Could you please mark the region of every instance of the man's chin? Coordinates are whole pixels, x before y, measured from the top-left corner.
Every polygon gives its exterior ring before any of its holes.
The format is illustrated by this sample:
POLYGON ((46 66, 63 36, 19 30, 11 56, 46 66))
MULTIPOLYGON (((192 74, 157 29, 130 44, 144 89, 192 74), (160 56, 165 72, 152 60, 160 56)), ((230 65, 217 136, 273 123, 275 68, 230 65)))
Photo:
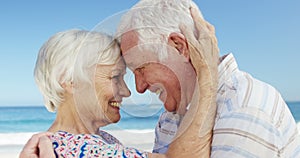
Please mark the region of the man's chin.
POLYGON ((176 106, 171 106, 165 103, 164 106, 165 110, 169 112, 175 112, 176 114, 177 109, 176 111, 176 106))
POLYGON ((184 107, 176 109, 178 108, 175 106, 170 106, 166 104, 164 104, 164 107, 166 111, 176 113, 180 115, 184 115, 187 111, 188 110, 184 107))

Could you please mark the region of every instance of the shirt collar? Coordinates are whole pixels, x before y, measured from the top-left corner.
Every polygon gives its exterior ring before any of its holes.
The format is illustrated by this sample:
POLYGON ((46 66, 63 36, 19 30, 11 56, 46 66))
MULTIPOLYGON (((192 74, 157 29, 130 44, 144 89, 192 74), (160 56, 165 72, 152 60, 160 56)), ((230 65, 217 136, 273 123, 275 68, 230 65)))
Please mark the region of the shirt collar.
POLYGON ((231 76, 234 72, 238 70, 238 67, 235 59, 232 53, 225 55, 220 58, 221 62, 218 67, 219 78, 218 91, 221 88, 225 81, 227 81, 231 76))

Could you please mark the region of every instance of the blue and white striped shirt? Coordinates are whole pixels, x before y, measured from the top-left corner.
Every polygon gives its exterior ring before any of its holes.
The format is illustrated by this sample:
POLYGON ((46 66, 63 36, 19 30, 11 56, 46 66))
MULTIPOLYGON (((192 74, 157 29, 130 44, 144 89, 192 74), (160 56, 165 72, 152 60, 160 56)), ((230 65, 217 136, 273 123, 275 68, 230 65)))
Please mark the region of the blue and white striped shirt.
MULTIPOLYGON (((219 74, 219 85, 217 97, 217 113, 215 121, 211 151, 211 157, 215 158, 224 157, 263 158, 276 157, 293 158, 300 157, 300 145, 299 136, 296 123, 288 107, 277 90, 271 86, 254 78, 249 74, 239 70, 233 54, 228 54, 220 64, 218 68, 219 74)), ((169 126, 174 126, 172 130, 177 129, 178 121, 173 120, 177 117, 172 117, 170 112, 163 113, 155 130, 156 138, 153 152, 166 152, 169 143, 172 139, 168 138, 169 142, 165 139, 160 139, 167 133, 166 129, 169 129, 169 126), (164 122, 163 120, 171 118, 173 121, 164 122)), ((176 132, 169 132, 174 133, 173 137, 176 132)))

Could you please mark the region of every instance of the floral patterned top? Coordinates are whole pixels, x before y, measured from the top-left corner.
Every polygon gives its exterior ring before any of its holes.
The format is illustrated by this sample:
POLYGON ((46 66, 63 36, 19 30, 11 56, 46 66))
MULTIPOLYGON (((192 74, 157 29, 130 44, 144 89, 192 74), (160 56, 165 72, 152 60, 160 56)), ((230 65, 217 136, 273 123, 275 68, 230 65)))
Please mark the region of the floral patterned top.
POLYGON ((64 131, 60 131, 53 134, 50 138, 53 144, 54 149, 56 157, 61 157, 68 158, 72 157, 81 158, 97 158, 101 157, 108 158, 147 158, 148 156, 147 152, 142 151, 132 148, 128 147, 124 147, 116 138, 106 132, 102 131, 99 132, 99 135, 91 134, 81 134, 75 135, 64 131))

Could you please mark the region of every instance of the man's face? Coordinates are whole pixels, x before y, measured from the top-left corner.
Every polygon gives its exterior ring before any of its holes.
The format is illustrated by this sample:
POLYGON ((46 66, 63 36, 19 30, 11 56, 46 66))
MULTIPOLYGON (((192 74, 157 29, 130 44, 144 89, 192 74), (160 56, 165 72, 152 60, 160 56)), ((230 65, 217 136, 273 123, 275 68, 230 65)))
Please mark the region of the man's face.
POLYGON ((181 101, 181 91, 182 91, 179 79, 178 78, 178 73, 173 70, 177 68, 170 68, 166 62, 160 63, 155 53, 143 51, 137 47, 138 43, 138 37, 136 32, 132 31, 122 35, 121 42, 121 46, 122 54, 128 67, 132 70, 135 76, 136 90, 140 93, 144 93, 147 89, 159 95, 159 99, 164 102, 164 105, 167 111, 177 111, 181 101))

